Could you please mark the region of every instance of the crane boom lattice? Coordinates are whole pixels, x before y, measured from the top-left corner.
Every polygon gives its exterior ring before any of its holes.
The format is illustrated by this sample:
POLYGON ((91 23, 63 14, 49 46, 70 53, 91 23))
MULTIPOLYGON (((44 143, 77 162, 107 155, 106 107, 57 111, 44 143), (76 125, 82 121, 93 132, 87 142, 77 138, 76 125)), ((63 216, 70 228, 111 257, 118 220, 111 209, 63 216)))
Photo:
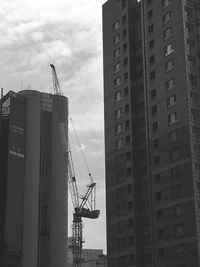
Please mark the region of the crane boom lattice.
MULTIPOLYGON (((59 82, 56 71, 55 67, 52 63, 50 66, 52 70, 53 88, 54 95, 58 95, 57 105, 59 117, 60 131, 61 140, 63 148, 64 157, 66 164, 66 168, 68 175, 68 180, 71 197, 74 210, 73 216, 72 235, 72 242, 73 264, 74 267, 81 267, 82 259, 81 255, 82 250, 83 238, 83 230, 82 217, 86 218, 95 219, 99 217, 100 211, 96 209, 95 205, 96 199, 96 183, 94 183, 90 170, 88 176, 89 174, 90 183, 87 187, 87 192, 83 195, 79 195, 75 173, 70 145, 68 137, 67 127, 64 120, 65 116, 64 112, 65 112, 62 102, 61 98, 59 96, 63 95, 59 82)), ((79 146, 81 145, 76 132, 76 137, 78 141, 79 146)), ((84 156, 85 163, 89 171, 86 161, 84 156)))

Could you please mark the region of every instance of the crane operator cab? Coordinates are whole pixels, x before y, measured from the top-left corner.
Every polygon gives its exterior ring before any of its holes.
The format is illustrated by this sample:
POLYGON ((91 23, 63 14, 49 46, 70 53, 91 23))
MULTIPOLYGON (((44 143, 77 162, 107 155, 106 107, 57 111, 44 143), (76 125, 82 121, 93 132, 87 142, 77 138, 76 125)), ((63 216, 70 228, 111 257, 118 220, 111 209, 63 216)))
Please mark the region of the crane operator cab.
POLYGON ((100 214, 100 210, 92 210, 84 208, 80 208, 79 207, 75 208, 75 210, 76 214, 80 216, 81 217, 93 219, 97 219, 98 218, 100 214))

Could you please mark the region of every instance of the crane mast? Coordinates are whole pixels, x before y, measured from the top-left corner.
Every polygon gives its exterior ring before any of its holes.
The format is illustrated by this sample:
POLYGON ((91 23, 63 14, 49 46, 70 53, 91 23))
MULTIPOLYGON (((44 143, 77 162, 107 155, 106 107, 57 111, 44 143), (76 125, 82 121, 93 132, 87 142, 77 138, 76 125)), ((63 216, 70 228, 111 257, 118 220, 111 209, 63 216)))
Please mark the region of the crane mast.
MULTIPOLYGON (((62 104, 62 100, 58 97, 57 104, 58 104, 59 124, 61 140, 63 148, 64 158, 67 165, 68 176, 68 180, 70 192, 71 197, 74 210, 73 214, 72 235, 72 242, 73 264, 74 267, 81 267, 82 257, 83 231, 82 217, 92 219, 96 219, 99 217, 100 211, 96 209, 96 183, 93 182, 93 178, 90 172, 89 174, 90 183, 87 187, 86 193, 83 195, 79 195, 73 163, 71 150, 69 141, 68 136, 66 124, 64 122, 63 118, 65 118, 64 113, 64 108, 62 104)), ((55 67, 53 64, 49 64, 52 70, 53 88, 54 94, 59 96, 63 95, 62 91, 60 87, 55 67)), ((78 140, 77 133, 76 135, 78 140)), ((79 139, 78 141, 80 146, 79 139)))

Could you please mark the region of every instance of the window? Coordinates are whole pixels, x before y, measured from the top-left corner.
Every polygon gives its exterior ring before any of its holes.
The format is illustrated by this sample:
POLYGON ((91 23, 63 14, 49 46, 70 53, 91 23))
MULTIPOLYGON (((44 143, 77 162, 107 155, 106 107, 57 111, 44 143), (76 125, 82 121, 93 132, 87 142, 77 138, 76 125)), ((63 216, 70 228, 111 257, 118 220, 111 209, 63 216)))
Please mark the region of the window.
POLYGON ((130 122, 131 121, 127 120, 125 122, 125 127, 127 130, 130 126, 130 122))
POLYGON ((155 139, 154 141, 153 139, 153 148, 156 149, 159 147, 159 139, 155 139))
POLYGON ((195 109, 191 109, 191 114, 192 120, 197 121, 199 121, 200 119, 200 111, 195 109))
POLYGON ((116 166, 119 170, 119 168, 124 166, 125 161, 124 156, 124 154, 119 154, 121 155, 116 156, 115 160, 116 164, 116 166))
POLYGON ((163 14, 163 23, 164 25, 168 23, 172 18, 171 11, 167 12, 164 16, 163 14))
POLYGON ((136 74, 136 78, 139 79, 143 77, 143 69, 139 69, 141 70, 138 70, 136 74))
POLYGON ((155 179, 155 183, 158 184, 161 182, 161 177, 159 172, 157 175, 156 173, 154 177, 155 179))
POLYGON ((125 189, 125 187, 119 187, 118 189, 117 187, 116 194, 118 199, 121 198, 121 199, 125 198, 126 194, 125 189))
POLYGON ((184 228, 183 224, 179 224, 175 225, 175 236, 177 237, 185 235, 184 234, 184 228))
POLYGON ((168 116, 168 125, 172 125, 177 122, 177 113, 175 112, 169 115, 168 116))
POLYGON ((126 29, 125 30, 124 29, 122 33, 123 39, 127 38, 127 29, 126 29))
POLYGON ((143 61, 143 56, 142 55, 138 55, 136 58, 135 62, 137 63, 135 64, 139 64, 138 65, 142 63, 143 61))
POLYGON ((122 0, 122 8, 125 8, 126 6, 126 0, 122 0))
POLYGON ((125 173, 124 169, 122 169, 117 172, 116 173, 116 177, 117 181, 122 181, 124 178, 125 173))
POLYGON ((190 55, 189 53, 187 56, 188 57, 188 61, 190 65, 195 66, 196 65, 196 61, 195 57, 190 55))
POLYGON ((120 140, 117 140, 115 144, 116 150, 118 150, 122 148, 122 139, 118 139, 120 140))
POLYGON ((121 82, 121 77, 120 76, 118 77, 114 80, 114 86, 115 88, 119 86, 120 86, 121 82))
POLYGON ((126 81, 128 78, 128 72, 124 73, 124 80, 126 81))
POLYGON ((170 27, 166 29, 163 33, 163 39, 166 40, 172 36, 172 27, 170 27))
POLYGON ((150 217, 149 216, 145 216, 143 219, 143 223, 144 227, 149 227, 150 225, 150 217))
POLYGON ((154 165, 158 165, 160 162, 160 158, 161 157, 157 156, 155 157, 154 158, 154 165))
POLYGON ((163 238, 164 234, 164 229, 162 228, 158 229, 157 232, 158 240, 161 240, 163 238))
POLYGON ((174 180, 179 178, 181 173, 180 172, 180 167, 178 166, 171 168, 171 179, 174 180))
POLYGON ((129 94, 129 90, 127 86, 125 89, 124 87, 124 97, 127 97, 129 94))
POLYGON ((115 119, 119 119, 122 115, 122 108, 120 108, 116 110, 115 113, 115 119))
POLYGON ((191 84, 192 85, 196 86, 197 84, 197 76, 189 74, 189 80, 191 84))
POLYGON ((119 238, 118 241, 118 248, 121 249, 125 249, 127 245, 126 240, 125 238, 119 238))
POLYGON ((128 58, 127 57, 123 59, 123 66, 127 66, 128 64, 128 58))
POLYGON ((160 191, 158 192, 156 192, 156 200, 158 201, 162 199, 162 192, 160 191))
POLYGON ((178 184, 172 187, 172 196, 176 198, 176 197, 180 197, 182 194, 182 185, 180 184, 178 184))
POLYGON ((189 23, 190 22, 185 22, 185 28, 187 32, 187 36, 190 32, 190 34, 193 32, 194 28, 193 24, 189 23))
POLYGON ((151 55, 149 59, 150 65, 151 65, 155 63, 155 56, 153 55, 152 56, 151 55))
POLYGON ((153 25, 153 24, 149 26, 148 29, 149 34, 151 34, 152 33, 154 28, 153 25))
POLYGON ((136 49, 141 49, 142 47, 142 39, 141 39, 137 41, 136 44, 136 49))
POLYGON ((129 236, 129 246, 133 246, 134 242, 134 237, 133 236, 129 236))
POLYGON ((123 43, 123 53, 125 53, 126 52, 128 47, 126 42, 124 45, 123 43))
POLYGON ((114 65, 114 73, 116 73, 120 71, 121 70, 121 66, 120 62, 114 65))
POLYGON ((131 175, 131 167, 130 167, 126 169, 126 175, 129 176, 131 175))
POLYGON ((157 113, 157 106, 156 105, 152 107, 152 116, 155 116, 157 113))
POLYGON ((114 98, 115 102, 119 102, 122 98, 121 91, 120 91, 116 93, 115 94, 114 98))
POLYGON ((152 125, 153 134, 154 132, 155 134, 158 130, 158 122, 154 122, 152 125))
POLYGON ((131 152, 129 151, 127 152, 126 153, 126 159, 127 161, 131 159, 131 152))
POLYGON ((149 43, 149 49, 152 49, 154 46, 154 40, 151 40, 149 43))
POLYGON ((123 267, 127 266, 127 257, 125 256, 120 256, 119 259, 119 264, 118 262, 119 266, 125 266, 123 267))
POLYGON ((123 15, 122 18, 122 24, 124 25, 127 21, 127 15, 123 15))
POLYGON ((182 216, 184 212, 183 205, 184 204, 179 204, 175 206, 174 207, 174 213, 176 217, 182 216))
POLYGON ((176 95, 173 95, 168 98, 167 99, 167 106, 168 108, 173 107, 176 103, 176 95))
POLYGON ((113 25, 113 31, 117 31, 115 30, 119 29, 120 25, 120 21, 118 19, 113 25))
POLYGON ((177 141, 177 130, 175 130, 169 133, 169 143, 172 143, 177 141))
POLYGON ((128 184, 130 185, 127 185, 127 191, 128 193, 132 192, 132 184, 128 184))
POLYGON ((149 10, 147 14, 149 20, 150 19, 153 17, 153 10, 151 10, 153 9, 149 10))
POLYGON ((147 246, 151 244, 151 240, 152 240, 151 234, 145 234, 143 237, 145 247, 146 246, 147 246))
POLYGON ((120 34, 118 34, 114 36, 113 39, 113 45, 115 45, 119 43, 120 41, 120 34))
POLYGON ((130 144, 130 135, 128 135, 127 137, 126 135, 125 141, 126 145, 130 144))
POLYGON ((120 56, 122 54, 120 52, 120 48, 117 48, 113 53, 113 55, 114 59, 120 56))
POLYGON ((179 151, 177 148, 170 151, 170 160, 173 161, 177 160, 179 157, 179 151))
POLYGON ((122 131, 122 123, 121 123, 115 126, 115 132, 116 134, 120 134, 122 131))
POLYGON ((173 43, 170 44, 166 46, 165 45, 164 51, 164 55, 167 56, 173 53, 174 52, 173 43))
POLYGON ((188 48, 189 49, 195 48, 195 43, 193 39, 187 38, 187 42, 188 48))
POLYGON ((129 112, 129 104, 125 105, 125 114, 128 114, 129 112))
POLYGON ((185 6, 185 12, 188 18, 192 18, 192 9, 189 7, 185 6))
POLYGON ((162 0, 162 7, 163 9, 169 6, 170 2, 170 0, 162 0))
POLYGON ((166 90, 168 91, 172 90, 175 86, 175 78, 173 78, 169 80, 166 82, 166 90))
POLYGON ((135 263, 135 258, 134 254, 130 254, 132 255, 129 255, 129 261, 130 265, 135 263))
POLYGON ((152 262, 152 254, 150 253, 145 253, 144 256, 144 260, 145 266, 147 264, 151 264, 152 262))
POLYGON ((165 254, 165 249, 164 248, 160 248, 158 251, 158 253, 159 257, 163 257, 165 254))
POLYGON ((156 97, 156 89, 152 89, 154 90, 151 90, 151 100, 155 99, 156 97))
POLYGON ((183 257, 181 256, 185 256, 186 252, 185 244, 178 244, 176 247, 176 251, 178 256, 183 257))
POLYGON ((168 72, 174 68, 174 60, 172 59, 168 61, 165 65, 165 71, 168 72))
POLYGON ((157 220, 161 220, 161 219, 163 216, 163 210, 157 210, 157 220))
POLYGON ((151 71, 153 72, 150 72, 150 79, 151 81, 155 80, 156 75, 155 71, 151 71))
POLYGON ((119 233, 120 231, 120 233, 125 231, 126 229, 126 222, 124 219, 123 221, 119 221, 118 224, 118 228, 117 226, 119 233))

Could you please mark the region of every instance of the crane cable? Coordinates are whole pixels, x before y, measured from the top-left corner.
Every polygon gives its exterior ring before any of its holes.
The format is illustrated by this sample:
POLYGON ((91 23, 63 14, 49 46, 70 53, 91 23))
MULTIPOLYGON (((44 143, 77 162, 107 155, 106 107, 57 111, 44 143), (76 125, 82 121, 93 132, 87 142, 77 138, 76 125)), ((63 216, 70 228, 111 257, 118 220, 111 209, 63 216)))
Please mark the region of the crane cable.
POLYGON ((93 184, 93 178, 91 174, 91 172, 87 163, 84 152, 83 151, 79 138, 77 134, 77 132, 74 125, 72 118, 70 116, 70 120, 74 133, 79 149, 80 149, 82 158, 86 168, 91 181, 91 184, 93 184))

